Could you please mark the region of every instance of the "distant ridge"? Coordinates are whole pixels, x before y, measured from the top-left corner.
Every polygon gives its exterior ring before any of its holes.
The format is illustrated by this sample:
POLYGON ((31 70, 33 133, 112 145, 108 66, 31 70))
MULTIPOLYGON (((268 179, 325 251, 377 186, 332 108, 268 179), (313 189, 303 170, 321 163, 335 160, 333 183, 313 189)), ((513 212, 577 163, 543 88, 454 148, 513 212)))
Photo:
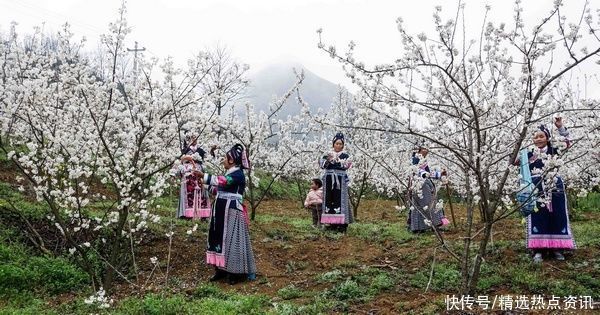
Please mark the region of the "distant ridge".
MULTIPOLYGON (((320 77, 301 65, 296 63, 277 63, 267 67, 250 76, 250 85, 245 99, 253 103, 256 111, 269 111, 269 105, 274 96, 279 97, 283 96, 295 82, 296 78, 293 69, 299 72, 304 70, 305 78, 301 86, 301 91, 303 99, 308 103, 312 112, 316 112, 318 108, 329 109, 338 90, 338 85, 320 77)), ((282 118, 300 113, 300 106, 297 102, 296 95, 292 95, 278 116, 282 118)))

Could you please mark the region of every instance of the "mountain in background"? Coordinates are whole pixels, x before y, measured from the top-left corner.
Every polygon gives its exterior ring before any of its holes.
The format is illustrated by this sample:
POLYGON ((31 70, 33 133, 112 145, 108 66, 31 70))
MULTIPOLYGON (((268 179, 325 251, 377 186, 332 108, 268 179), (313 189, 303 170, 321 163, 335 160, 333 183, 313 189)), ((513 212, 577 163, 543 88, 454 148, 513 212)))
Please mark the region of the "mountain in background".
MULTIPOLYGON (((338 90, 338 85, 320 77, 299 64, 289 63, 280 63, 269 66, 250 76, 250 85, 248 89, 246 100, 254 104, 255 110, 269 112, 269 105, 275 97, 279 98, 285 94, 293 85, 297 81, 293 69, 299 72, 304 69, 305 78, 300 87, 300 91, 303 98, 309 105, 311 112, 316 112, 320 107, 325 111, 329 109, 338 90)), ((289 98, 279 114, 279 117, 284 118, 288 115, 294 115, 300 113, 302 107, 297 103, 296 93, 289 98)))

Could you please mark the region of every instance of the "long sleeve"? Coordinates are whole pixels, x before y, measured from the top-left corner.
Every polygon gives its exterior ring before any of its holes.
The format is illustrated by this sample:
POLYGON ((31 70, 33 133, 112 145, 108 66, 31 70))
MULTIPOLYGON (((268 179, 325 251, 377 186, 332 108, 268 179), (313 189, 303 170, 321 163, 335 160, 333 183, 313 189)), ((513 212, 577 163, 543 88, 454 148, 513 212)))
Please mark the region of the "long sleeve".
POLYGON ((310 196, 311 192, 309 192, 306 197, 304 203, 304 207, 308 208, 310 206, 311 194, 310 196))
POLYGON ((204 182, 211 186, 222 187, 228 187, 241 182, 237 177, 239 177, 234 174, 222 175, 217 175, 205 174, 204 177, 204 182))
POLYGON ((332 169, 345 170, 349 169, 352 165, 349 154, 345 153, 347 152, 342 152, 332 161, 327 160, 328 156, 329 155, 324 155, 320 160, 320 167, 323 169, 332 169))
POLYGON ((327 155, 325 155, 319 160, 319 164, 322 169, 327 169, 329 167, 330 163, 327 158, 327 155))
POLYGON ((322 188, 321 188, 317 190, 310 190, 307 195, 304 204, 305 207, 308 207, 323 203, 322 198, 322 188))
POLYGON ((317 203, 322 204, 323 202, 323 189, 322 187, 320 188, 315 192, 317 200, 317 203))

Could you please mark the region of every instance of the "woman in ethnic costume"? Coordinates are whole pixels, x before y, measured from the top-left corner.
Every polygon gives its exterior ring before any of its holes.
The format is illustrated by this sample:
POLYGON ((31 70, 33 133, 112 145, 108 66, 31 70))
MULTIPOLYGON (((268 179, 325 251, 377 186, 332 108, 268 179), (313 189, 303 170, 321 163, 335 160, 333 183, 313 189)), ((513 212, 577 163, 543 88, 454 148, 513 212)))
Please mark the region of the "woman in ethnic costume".
POLYGON ((351 166, 350 157, 348 153, 343 151, 345 144, 344 135, 338 132, 333 139, 332 144, 333 151, 323 156, 320 162, 321 168, 325 170, 322 180, 323 184, 323 198, 321 223, 328 224, 334 228, 345 233, 348 225, 353 222, 353 215, 349 200, 349 193, 348 188, 349 178, 346 172, 351 166))
POLYGON ((412 160, 412 164, 418 166, 418 170, 415 174, 415 178, 411 179, 409 191, 409 199, 412 206, 409 212, 408 222, 408 226, 411 232, 415 233, 424 232, 432 229, 432 225, 439 226, 448 225, 449 221, 445 217, 442 209, 436 209, 437 197, 437 189, 434 180, 439 180, 446 175, 445 171, 440 172, 438 171, 431 172, 426 159, 429 151, 425 146, 419 146, 417 150, 413 153, 412 160), (416 155, 422 156, 423 160, 416 155))
POLYGON ((209 281, 215 281, 227 277, 230 284, 234 284, 247 278, 255 279, 256 267, 249 232, 249 221, 245 206, 241 203, 245 187, 245 176, 243 170, 249 168, 249 164, 244 147, 236 143, 226 154, 222 162, 226 170, 225 175, 221 176, 199 173, 205 183, 211 187, 211 191, 217 195, 211 212, 207 244, 206 263, 215 267, 215 274, 209 281))
POLYGON ((191 155, 184 155, 181 159, 181 163, 178 167, 171 170, 171 175, 181 178, 179 198, 178 207, 176 215, 177 218, 197 218, 201 217, 201 205, 205 197, 202 194, 202 189, 201 178, 197 177, 195 172, 203 170, 198 167, 191 155))
MULTIPOLYGON (((196 170, 204 172, 203 164, 206 153, 197 143, 198 136, 192 133, 187 135, 182 148, 182 154, 191 156, 193 158, 196 168, 196 170)), ((194 213, 194 218, 201 218, 203 221, 210 217, 211 210, 211 206, 208 192, 202 184, 200 187, 200 203, 197 207, 194 213)))
MULTIPOLYGON (((565 260, 562 250, 574 250, 576 246, 570 225, 568 214, 566 192, 565 186, 560 176, 556 176, 552 179, 554 183, 548 187, 546 180, 548 180, 543 172, 544 158, 559 154, 559 150, 550 144, 551 132, 542 124, 535 132, 533 136, 533 142, 537 148, 528 153, 532 182, 537 191, 536 211, 532 212, 527 218, 526 230, 527 234, 526 243, 527 248, 533 252, 533 261, 540 264, 543 260, 543 251, 550 251, 557 260, 565 260)), ((565 138, 566 146, 570 147, 569 133, 562 123, 562 118, 556 117, 555 122, 559 135, 565 138)))

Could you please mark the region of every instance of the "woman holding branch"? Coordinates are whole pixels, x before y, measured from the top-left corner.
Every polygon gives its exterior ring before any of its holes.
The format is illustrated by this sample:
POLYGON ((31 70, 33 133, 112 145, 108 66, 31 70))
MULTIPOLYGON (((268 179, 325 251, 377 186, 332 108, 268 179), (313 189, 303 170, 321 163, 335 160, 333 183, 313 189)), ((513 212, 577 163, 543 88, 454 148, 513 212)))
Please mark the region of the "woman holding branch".
MULTIPOLYGON (((549 176, 552 170, 545 168, 545 163, 560 153, 558 148, 552 145, 550 141, 552 132, 542 125, 534 132, 533 139, 535 147, 528 155, 532 183, 535 188, 534 195, 537 199, 534 212, 527 216, 526 235, 526 247, 533 252, 533 261, 540 264, 543 260, 543 252, 547 251, 552 253, 557 260, 565 260, 562 250, 571 250, 576 248, 568 216, 566 189, 561 177, 557 175, 549 176)), ((570 147, 569 133, 563 124, 561 117, 556 117, 554 123, 560 136, 564 139, 566 148, 570 147)))

